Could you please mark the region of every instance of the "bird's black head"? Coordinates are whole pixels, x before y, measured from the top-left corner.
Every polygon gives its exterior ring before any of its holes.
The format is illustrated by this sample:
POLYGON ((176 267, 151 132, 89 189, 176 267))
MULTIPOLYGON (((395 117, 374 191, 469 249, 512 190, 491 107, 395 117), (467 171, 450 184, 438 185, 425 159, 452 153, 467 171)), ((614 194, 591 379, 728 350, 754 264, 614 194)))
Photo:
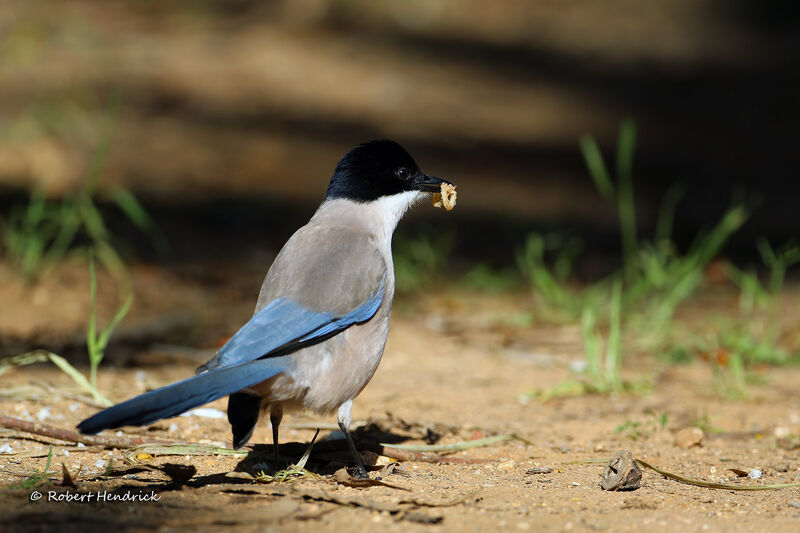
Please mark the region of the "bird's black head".
POLYGON ((441 183, 446 181, 423 173, 408 152, 396 142, 388 140, 373 140, 359 145, 349 151, 338 163, 327 192, 327 199, 347 199, 362 202, 368 202, 384 197, 411 191, 439 192, 441 183))

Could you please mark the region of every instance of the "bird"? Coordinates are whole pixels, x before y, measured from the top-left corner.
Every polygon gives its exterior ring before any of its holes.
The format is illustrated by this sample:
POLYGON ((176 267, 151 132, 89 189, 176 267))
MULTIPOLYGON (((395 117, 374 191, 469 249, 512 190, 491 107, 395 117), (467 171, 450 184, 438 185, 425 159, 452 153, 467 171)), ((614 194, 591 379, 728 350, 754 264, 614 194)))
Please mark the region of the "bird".
POLYGON ((354 477, 369 477, 350 433, 353 401, 370 381, 382 357, 388 336, 395 282, 391 244, 395 228, 407 210, 429 193, 439 192, 443 184, 453 183, 424 173, 409 153, 397 142, 381 139, 362 143, 348 151, 336 165, 324 199, 309 221, 294 233, 276 256, 263 281, 253 316, 192 377, 143 394, 103 410, 77 424, 84 435, 124 426, 145 426, 229 395, 227 415, 231 427, 233 448, 239 449, 250 440, 261 414, 268 412, 272 428, 274 461, 278 461, 279 426, 285 412, 309 410, 324 415, 335 413, 355 462, 354 477))

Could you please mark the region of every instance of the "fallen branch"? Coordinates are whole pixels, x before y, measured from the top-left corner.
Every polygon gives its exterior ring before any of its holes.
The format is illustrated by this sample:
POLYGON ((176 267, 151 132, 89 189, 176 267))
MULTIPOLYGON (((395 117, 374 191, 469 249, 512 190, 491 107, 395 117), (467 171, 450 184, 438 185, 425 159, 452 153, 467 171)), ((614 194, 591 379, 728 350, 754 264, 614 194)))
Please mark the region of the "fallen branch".
POLYGON ((163 445, 176 444, 176 442, 162 439, 118 436, 86 435, 74 430, 65 429, 39 422, 26 421, 21 419, 0 415, 0 427, 24 432, 68 442, 82 443, 88 446, 101 446, 105 448, 117 448, 126 449, 145 444, 159 444, 163 445))
MULTIPOLYGON (((636 458, 634 460, 641 466, 652 470, 670 479, 691 485, 707 488, 714 489, 737 491, 752 491, 775 490, 800 487, 800 482, 777 484, 753 485, 741 485, 709 482, 690 478, 664 470, 651 464, 644 460, 636 458)), ((593 464, 608 463, 607 459, 592 459, 588 460, 571 461, 560 463, 564 465, 593 464)))
POLYGON ((650 464, 642 459, 635 459, 636 462, 642 466, 650 469, 670 479, 693 485, 707 488, 738 491, 749 491, 778 490, 786 488, 791 488, 800 487, 800 482, 791 483, 760 485, 740 485, 708 482, 685 477, 680 475, 669 472, 650 464))
POLYGON ((401 449, 388 445, 378 444, 376 445, 367 447, 369 450, 384 456, 390 457, 403 462, 449 463, 472 464, 483 464, 489 462, 489 460, 481 459, 458 458, 443 456, 433 452, 419 452, 401 449))
MULTIPOLYGON (((234 450, 213 446, 205 446, 188 445, 164 439, 120 436, 86 435, 74 430, 65 429, 39 422, 26 421, 21 419, 0 415, 0 427, 24 432, 68 442, 82 443, 88 446, 100 446, 107 448, 130 449, 145 445, 156 445, 155 449, 145 450, 155 454, 200 455, 248 455, 249 450, 234 450)), ((489 460, 444 457, 432 452, 418 452, 396 448, 390 445, 376 444, 364 444, 359 447, 401 461, 439 463, 484 464, 489 460)), ((330 449, 346 449, 345 441, 330 441, 317 446, 323 451, 330 449)))

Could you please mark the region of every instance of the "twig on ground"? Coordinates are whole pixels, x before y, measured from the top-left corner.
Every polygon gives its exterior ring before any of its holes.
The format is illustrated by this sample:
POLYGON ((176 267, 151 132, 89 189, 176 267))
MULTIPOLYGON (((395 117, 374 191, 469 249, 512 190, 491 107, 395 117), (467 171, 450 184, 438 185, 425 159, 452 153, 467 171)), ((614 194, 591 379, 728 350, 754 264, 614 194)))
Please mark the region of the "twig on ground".
POLYGON ((741 485, 720 483, 708 482, 689 478, 666 471, 647 462, 641 459, 636 459, 636 462, 642 466, 650 469, 670 479, 693 485, 707 488, 738 491, 749 491, 778 490, 788 488, 800 487, 800 482, 764 485, 741 485))
MULTIPOLYGON (((690 478, 664 470, 651 464, 644 460, 636 458, 635 461, 641 466, 652 470, 670 479, 691 485, 707 488, 714 489, 737 491, 752 491, 775 490, 800 487, 800 482, 763 485, 743 485, 709 482, 690 478)), ((570 461, 561 463, 564 465, 591 464, 607 463, 608 459, 592 459, 590 460, 570 461)))
MULTIPOLYGON (((110 448, 129 449, 147 445, 147 451, 154 454, 201 455, 248 455, 248 450, 232 450, 216 446, 198 445, 191 445, 191 451, 182 443, 163 439, 120 436, 85 435, 73 430, 65 429, 39 422, 26 421, 21 419, 0 415, 0 427, 24 432, 69 442, 82 443, 86 445, 110 448)), ((391 445, 377 444, 362 444, 361 448, 402 461, 437 463, 482 464, 490 461, 483 459, 477 459, 444 457, 432 452, 419 452, 400 449, 391 445)), ((330 444, 322 443, 332 448, 337 446, 333 440, 330 444)), ((344 450, 344 440, 341 444, 344 450)))
POLYGON ((176 444, 176 442, 163 439, 117 436, 84 435, 77 431, 57 427, 39 422, 26 421, 21 419, 0 415, 0 427, 10 429, 22 431, 63 441, 81 443, 90 446, 101 446, 105 448, 119 448, 123 449, 130 448, 144 444, 156 444, 165 445, 176 444))

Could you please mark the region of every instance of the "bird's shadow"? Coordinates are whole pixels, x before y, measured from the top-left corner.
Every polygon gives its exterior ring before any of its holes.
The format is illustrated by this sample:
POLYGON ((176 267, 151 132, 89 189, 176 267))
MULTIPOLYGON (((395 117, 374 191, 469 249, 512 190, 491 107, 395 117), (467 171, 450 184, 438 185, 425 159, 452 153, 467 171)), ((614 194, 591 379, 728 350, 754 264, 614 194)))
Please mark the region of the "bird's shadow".
MULTIPOLYGON (((278 446, 278 462, 274 462, 273 444, 256 444, 249 446, 249 453, 239 461, 233 471, 257 476, 261 474, 273 475, 300 461, 310 445, 310 442, 286 442, 278 446)), ((331 475, 341 468, 353 466, 353 458, 348 447, 347 441, 343 438, 333 439, 324 438, 314 444, 305 466, 306 470, 314 474, 323 475, 331 475)), ((375 454, 371 457, 364 457, 367 468, 377 468, 375 464, 381 449, 380 443, 397 444, 413 438, 383 428, 375 424, 368 424, 358 428, 351 433, 359 451, 369 451, 375 454)), ((245 476, 231 476, 229 472, 225 472, 188 478, 181 484, 194 488, 211 485, 232 484, 249 484, 253 480, 245 476)), ((175 479, 162 487, 166 490, 174 489, 176 484, 175 479)))

